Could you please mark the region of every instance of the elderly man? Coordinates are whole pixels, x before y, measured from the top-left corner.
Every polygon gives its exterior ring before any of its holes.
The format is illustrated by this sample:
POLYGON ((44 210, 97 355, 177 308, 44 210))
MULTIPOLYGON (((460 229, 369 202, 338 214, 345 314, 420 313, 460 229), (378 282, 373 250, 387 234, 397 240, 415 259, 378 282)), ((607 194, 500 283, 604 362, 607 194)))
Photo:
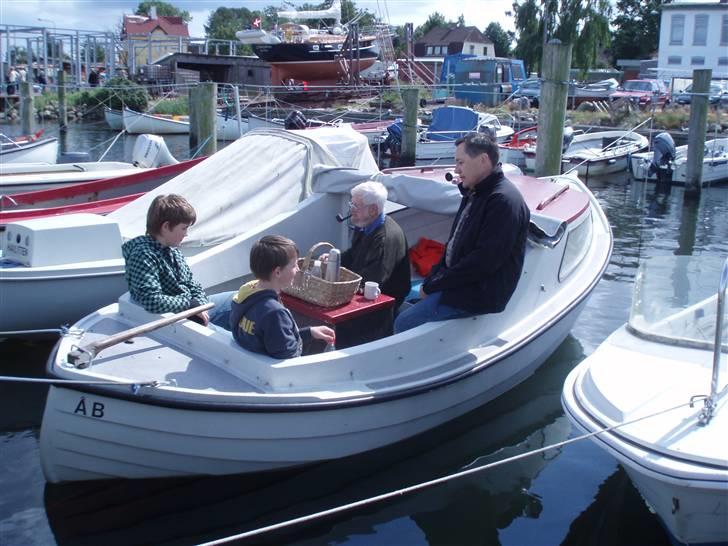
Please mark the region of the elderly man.
POLYGON ((520 192, 504 175, 500 167, 498 144, 487 135, 470 133, 456 141, 455 171, 459 178, 459 187, 463 197, 454 221, 444 255, 425 280, 420 290, 421 300, 398 316, 394 325, 395 332, 405 331, 427 322, 444 320, 485 313, 496 313, 504 310, 517 285, 523 266, 530 213, 520 192))
MULTIPOLYGON (((362 276, 362 283, 369 281, 378 282, 382 293, 395 298, 395 309, 402 303, 410 290, 410 271, 406 238, 400 226, 390 217, 384 214, 384 207, 388 194, 386 188, 379 182, 367 181, 352 188, 350 205, 351 221, 354 231, 351 247, 342 253, 341 262, 343 266, 362 276)), ((337 328, 337 338, 336 345, 340 348, 369 341, 392 333, 392 313, 388 312, 367 316, 362 320, 354 320, 337 328)))

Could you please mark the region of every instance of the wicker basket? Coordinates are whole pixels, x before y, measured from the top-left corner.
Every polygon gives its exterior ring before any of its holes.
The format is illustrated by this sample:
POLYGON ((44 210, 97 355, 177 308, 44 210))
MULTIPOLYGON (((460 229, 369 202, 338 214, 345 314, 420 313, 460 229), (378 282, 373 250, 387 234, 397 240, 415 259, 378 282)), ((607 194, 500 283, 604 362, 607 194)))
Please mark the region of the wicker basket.
MULTIPOLYGON (((332 244, 325 242, 319 242, 311 247, 305 257, 299 258, 298 265, 300 270, 295 277, 291 286, 283 289, 284 292, 307 302, 324 307, 334 307, 350 302, 360 286, 361 276, 343 267, 340 267, 339 281, 332 282, 310 274, 313 266, 313 254, 322 247, 334 248, 332 244)), ((322 275, 325 274, 325 264, 322 264, 322 275)))

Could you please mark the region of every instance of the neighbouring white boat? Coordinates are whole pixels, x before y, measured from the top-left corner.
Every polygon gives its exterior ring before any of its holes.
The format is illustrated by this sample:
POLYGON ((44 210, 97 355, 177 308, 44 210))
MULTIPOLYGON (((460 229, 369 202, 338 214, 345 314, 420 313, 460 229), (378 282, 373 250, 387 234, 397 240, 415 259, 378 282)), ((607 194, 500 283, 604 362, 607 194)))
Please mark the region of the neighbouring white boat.
POLYGON ((508 140, 499 144, 500 158, 503 163, 508 163, 513 164, 522 169, 526 169, 526 158, 523 152, 527 149, 535 146, 537 141, 537 126, 533 126, 514 133, 508 140))
POLYGON ((188 134, 190 125, 189 122, 189 116, 166 116, 137 112, 125 107, 123 113, 123 121, 124 129, 130 134, 139 134, 143 133, 158 134, 188 134))
POLYGON ((728 262, 702 255, 655 257, 642 263, 636 279, 629 322, 615 332, 568 375, 563 388, 562 403, 568 416, 578 429, 592 433, 610 427, 592 438, 597 445, 611 454, 620 462, 647 503, 654 510, 674 539, 681 544, 726 544, 728 540, 728 450, 725 445, 728 426, 727 364, 728 340, 725 300, 728 281, 728 262))
MULTIPOLYGON (((701 183, 705 185, 728 182, 728 138, 705 140, 701 183)), ((633 177, 637 180, 644 180, 655 181, 657 177, 657 169, 650 169, 654 156, 654 151, 631 154, 631 170, 633 177)), ((684 185, 687 178, 687 168, 688 146, 684 145, 675 148, 675 158, 669 162, 669 166, 672 171, 671 181, 675 184, 684 185)))
POLYGON ((82 182, 86 182, 137 173, 160 166, 176 164, 177 160, 169 152, 162 137, 154 135, 141 135, 136 140, 132 154, 132 162, 82 162, 55 164, 21 163, 0 164, 0 195, 10 195, 16 193, 55 188, 82 182))
MULTIPOLYGON (((602 175, 623 171, 628 168, 630 155, 641 151, 647 148, 648 142, 647 138, 635 132, 626 130, 615 130, 578 134, 573 138, 562 154, 562 167, 564 171, 575 169, 581 176, 594 175, 602 175)), ((526 161, 526 168, 533 171, 535 167, 536 146, 531 146, 523 150, 526 161)))
POLYGON ((108 107, 104 107, 104 117, 109 127, 113 130, 119 131, 124 129, 123 115, 123 111, 117 110, 112 109, 108 107))
POLYGON ((236 140, 244 133, 248 132, 249 128, 248 119, 243 117, 239 122, 235 116, 228 116, 219 112, 217 114, 216 128, 217 140, 228 141, 236 140))
MULTIPOLYGON (((565 338, 608 264, 612 241, 608 221, 593 195, 574 175, 540 179, 515 174, 511 178, 523 194, 533 215, 522 278, 512 299, 503 313, 426 324, 405 332, 351 348, 285 360, 250 353, 237 346, 228 332, 215 331, 186 320, 111 346, 93 358, 90 367, 76 366, 72 350, 159 318, 124 297, 74 324, 75 335, 62 337, 49 361, 49 376, 64 380, 99 381, 93 385, 58 384, 50 388, 42 423, 40 445, 42 466, 49 481, 245 473, 297 466, 369 451, 427 431, 496 398, 532 374, 565 338)), ((303 249, 322 239, 346 249, 351 231, 334 217, 347 207, 351 187, 369 175, 334 168, 314 181, 313 193, 295 209, 256 224, 256 228, 189 260, 195 275, 211 293, 218 287, 236 285, 250 276, 248 260, 252 242, 271 232, 292 237, 303 249)), ((446 240, 461 197, 457 187, 444 181, 394 174, 377 176, 389 188, 390 200, 399 206, 393 214, 411 242, 422 236, 446 240)))
MULTIPOLYGON (((468 107, 452 106, 443 106, 433 110, 431 124, 427 127, 420 128, 416 149, 416 159, 421 160, 454 159, 455 153, 455 141, 470 132, 477 132, 488 133, 495 137, 498 142, 506 142, 514 133, 513 127, 503 126, 495 115, 478 112, 468 107)), ((387 127, 389 135, 385 144, 397 154, 401 144, 402 121, 400 120, 387 127)))
POLYGON ((311 186, 324 168, 357 168, 374 175, 379 172, 365 137, 346 127, 300 132, 266 130, 246 134, 236 141, 178 176, 104 217, 93 215, 67 215, 8 223, 0 244, 3 258, 0 264, 0 332, 59 327, 113 301, 126 290, 121 246, 123 241, 145 233, 147 208, 156 195, 174 193, 184 195, 196 210, 197 220, 180 249, 189 256, 218 245, 260 225, 278 214, 295 209, 299 202, 311 193, 311 186))
POLYGON ((0 164, 17 163, 37 163, 54 164, 57 162, 58 150, 58 138, 40 138, 30 137, 18 139, 12 139, 0 133, 0 164))

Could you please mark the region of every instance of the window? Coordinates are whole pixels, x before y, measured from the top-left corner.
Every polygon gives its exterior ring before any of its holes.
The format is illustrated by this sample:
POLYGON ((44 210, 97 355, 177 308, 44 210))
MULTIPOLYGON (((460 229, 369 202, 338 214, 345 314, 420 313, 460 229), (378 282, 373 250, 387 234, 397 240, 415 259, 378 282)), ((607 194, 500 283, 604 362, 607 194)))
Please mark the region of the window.
POLYGON ((671 65, 681 65, 682 61, 680 56, 669 56, 668 59, 668 64, 671 65))
POLYGON ((728 15, 723 15, 722 18, 721 34, 720 41, 720 45, 724 46, 728 45, 728 15))
POLYGON ((721 66, 728 66, 728 57, 719 57, 718 60, 718 65, 721 66))
POLYGON ((693 41, 693 45, 701 46, 705 46, 707 42, 708 22, 708 15, 704 14, 695 14, 694 30, 693 41))
POLYGON ((254 75, 254 73, 252 69, 248 69, 247 72, 247 76, 249 77, 253 77, 254 75))
POLYGON ((484 46, 483 49, 483 55, 486 56, 487 56, 488 52, 487 50, 487 46, 484 46))
POLYGON ((691 65, 704 65, 705 63, 705 58, 701 56, 693 56, 695 57, 691 57, 691 65))
POLYGON ((472 43, 469 47, 469 50, 470 54, 474 54, 475 52, 475 47, 472 43))
POLYGON ((685 20, 685 15, 672 15, 671 22, 670 41, 670 45, 683 45, 683 39, 685 20))
POLYGON ((433 46, 427 46, 426 53, 427 56, 432 55, 434 54, 434 50, 433 46))

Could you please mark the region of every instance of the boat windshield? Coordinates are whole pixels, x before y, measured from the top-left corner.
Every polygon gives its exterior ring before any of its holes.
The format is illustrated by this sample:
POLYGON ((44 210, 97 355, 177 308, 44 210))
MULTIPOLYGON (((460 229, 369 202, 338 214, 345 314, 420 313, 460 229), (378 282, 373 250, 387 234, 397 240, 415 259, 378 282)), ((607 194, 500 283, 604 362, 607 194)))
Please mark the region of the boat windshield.
MULTIPOLYGON (((695 256, 677 256, 653 257, 641 263, 635 282, 629 324, 635 333, 659 342, 708 350, 714 349, 717 318, 717 298, 725 257, 695 256)), ((728 306, 724 304, 722 311, 721 346, 723 352, 728 352, 728 316, 725 311, 728 306)), ((723 293, 724 302, 727 295, 723 293)))

